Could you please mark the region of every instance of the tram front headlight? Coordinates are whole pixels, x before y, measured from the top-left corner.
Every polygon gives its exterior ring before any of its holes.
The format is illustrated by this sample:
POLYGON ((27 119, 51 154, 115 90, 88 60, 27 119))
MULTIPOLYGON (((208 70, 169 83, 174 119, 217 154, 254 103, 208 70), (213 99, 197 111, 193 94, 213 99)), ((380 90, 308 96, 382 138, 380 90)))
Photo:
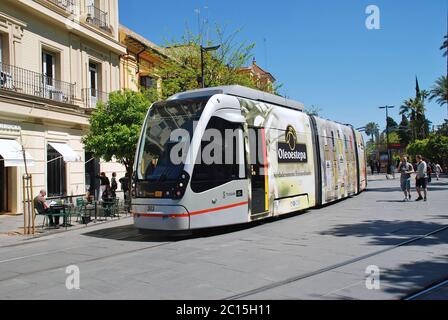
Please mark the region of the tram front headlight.
POLYGON ((182 199, 185 194, 187 186, 189 182, 190 178, 189 174, 183 171, 176 183, 176 185, 173 189, 172 192, 172 198, 176 200, 182 199))

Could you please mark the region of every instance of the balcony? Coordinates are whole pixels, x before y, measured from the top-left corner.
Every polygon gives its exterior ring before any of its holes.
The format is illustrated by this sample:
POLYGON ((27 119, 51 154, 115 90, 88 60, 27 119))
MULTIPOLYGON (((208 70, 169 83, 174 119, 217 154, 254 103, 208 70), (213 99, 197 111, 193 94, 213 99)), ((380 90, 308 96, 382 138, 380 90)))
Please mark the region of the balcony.
POLYGON ((68 13, 73 13, 75 12, 76 2, 75 0, 45 0, 60 8, 61 9, 62 9, 68 13))
POLYGON ((107 13, 96 7, 92 5, 87 7, 87 13, 86 22, 92 25, 105 31, 110 32, 110 27, 108 13, 107 13))
POLYGON ((53 79, 42 74, 21 68, 1 63, 0 64, 0 92, 5 91, 13 93, 22 94, 53 101, 68 104, 74 104, 75 100, 75 84, 65 82, 53 79))
POLYGON ((97 104, 100 103, 105 103, 107 102, 109 98, 109 94, 108 93, 99 91, 95 89, 89 88, 84 88, 86 89, 82 89, 82 93, 85 106, 87 109, 91 109, 96 108, 97 104))

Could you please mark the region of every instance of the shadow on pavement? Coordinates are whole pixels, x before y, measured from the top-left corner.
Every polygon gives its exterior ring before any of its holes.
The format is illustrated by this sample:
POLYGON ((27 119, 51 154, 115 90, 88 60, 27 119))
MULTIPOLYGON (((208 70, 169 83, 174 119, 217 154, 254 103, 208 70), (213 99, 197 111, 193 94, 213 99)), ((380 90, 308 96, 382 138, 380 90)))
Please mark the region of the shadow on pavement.
MULTIPOLYGON (((357 237, 369 237, 373 238, 369 241, 369 245, 390 246, 397 245, 413 238, 425 235, 448 226, 446 225, 437 223, 418 221, 393 221, 374 220, 356 224, 349 224, 337 226, 319 234, 327 236, 344 237, 352 236, 357 237)), ((420 240, 408 245, 411 246, 430 246, 442 244, 446 244, 447 240, 448 230, 444 232, 436 234, 428 238, 420 240)))
POLYGON ((404 201, 403 200, 399 201, 401 200, 379 200, 375 202, 380 203, 404 203, 404 201))
POLYGON ((389 271, 385 270, 381 273, 381 280, 392 284, 392 286, 388 286, 382 289, 386 292, 401 296, 403 299, 408 297, 441 280, 446 280, 447 274, 448 256, 443 256, 430 261, 421 261, 413 263, 401 265, 398 269, 389 271), (435 277, 432 284, 428 282, 431 276, 435 277))
POLYGON ((205 229, 192 232, 193 231, 184 231, 180 232, 164 231, 140 230, 131 225, 104 229, 86 233, 82 235, 84 236, 120 241, 141 242, 175 242, 193 239, 212 237, 244 230, 250 229, 260 225, 262 223, 251 223, 253 224, 248 224, 215 228, 205 229))
POLYGON ((229 226, 211 228, 191 231, 167 231, 145 230, 140 230, 131 225, 110 228, 98 230, 92 232, 84 233, 83 236, 121 241, 140 242, 175 242, 193 239, 206 238, 228 234, 251 229, 262 225, 284 220, 288 219, 308 213, 308 211, 302 211, 278 217, 268 218, 269 219, 244 224, 229 226))

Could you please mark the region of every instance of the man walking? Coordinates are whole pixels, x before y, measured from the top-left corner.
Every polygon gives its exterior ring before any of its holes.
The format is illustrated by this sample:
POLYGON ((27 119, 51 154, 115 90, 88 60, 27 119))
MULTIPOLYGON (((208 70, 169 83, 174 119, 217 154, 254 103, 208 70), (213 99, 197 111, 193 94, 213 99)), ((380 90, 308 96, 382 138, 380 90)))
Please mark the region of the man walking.
POLYGON ((435 172, 437 180, 438 181, 439 181, 441 173, 443 173, 443 171, 441 166, 438 162, 435 166, 435 172))
POLYGON ((411 192, 411 174, 415 173, 413 166, 408 161, 407 157, 404 156, 398 167, 401 174, 401 188, 404 193, 405 197, 404 202, 411 201, 412 197, 411 192))
POLYGON ((424 160, 423 162, 423 158, 420 154, 416 157, 417 161, 417 172, 416 183, 417 191, 419 196, 417 200, 415 201, 420 201, 424 200, 426 203, 427 199, 427 195, 428 173, 427 164, 424 160), (423 199, 422 195, 422 191, 423 191, 424 197, 423 199))

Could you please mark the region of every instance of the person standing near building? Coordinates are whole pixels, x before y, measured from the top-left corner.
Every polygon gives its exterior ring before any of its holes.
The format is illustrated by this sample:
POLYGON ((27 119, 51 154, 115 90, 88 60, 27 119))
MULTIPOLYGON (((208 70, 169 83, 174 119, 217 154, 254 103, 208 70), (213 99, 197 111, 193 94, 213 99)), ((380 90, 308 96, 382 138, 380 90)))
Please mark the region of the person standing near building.
POLYGON ((111 190, 112 198, 116 199, 116 192, 118 188, 117 177, 116 179, 117 175, 116 172, 113 172, 111 182, 111 190))
POLYGON ((423 158, 420 154, 416 157, 417 161, 417 173, 416 182, 417 192, 419 196, 417 200, 415 201, 420 201, 424 200, 426 203, 427 199, 427 195, 428 193, 427 189, 428 179, 427 168, 427 164, 424 160, 423 162, 423 158), (424 199, 422 196, 422 190, 423 191, 424 199))
POLYGON ((409 163, 407 157, 403 157, 398 167, 401 174, 401 188, 405 195, 405 197, 404 202, 411 201, 412 197, 411 192, 411 175, 415 172, 413 167, 411 163, 409 163))
POLYGON ((97 176, 97 179, 100 179, 100 196, 101 198, 103 194, 106 190, 106 187, 109 186, 110 188, 110 181, 109 179, 103 171, 100 175, 101 176, 97 176))

